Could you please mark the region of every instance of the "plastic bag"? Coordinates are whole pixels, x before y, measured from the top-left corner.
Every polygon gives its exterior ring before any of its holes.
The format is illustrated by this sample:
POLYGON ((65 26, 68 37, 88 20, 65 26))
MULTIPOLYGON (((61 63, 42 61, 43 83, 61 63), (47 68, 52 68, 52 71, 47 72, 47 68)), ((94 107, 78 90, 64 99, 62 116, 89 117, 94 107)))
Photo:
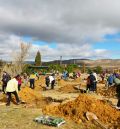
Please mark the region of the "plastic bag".
POLYGON ((66 122, 65 121, 64 119, 55 117, 47 116, 41 115, 43 116, 40 116, 34 119, 34 121, 42 124, 52 126, 58 127, 66 122))

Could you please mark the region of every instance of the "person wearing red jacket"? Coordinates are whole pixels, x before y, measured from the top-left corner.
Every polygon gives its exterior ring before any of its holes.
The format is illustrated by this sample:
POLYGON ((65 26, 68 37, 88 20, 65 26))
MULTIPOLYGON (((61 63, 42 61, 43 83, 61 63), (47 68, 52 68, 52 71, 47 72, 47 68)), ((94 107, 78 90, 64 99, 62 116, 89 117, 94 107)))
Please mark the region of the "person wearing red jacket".
POLYGON ((21 89, 22 79, 20 75, 17 80, 18 82, 18 91, 22 90, 21 89))

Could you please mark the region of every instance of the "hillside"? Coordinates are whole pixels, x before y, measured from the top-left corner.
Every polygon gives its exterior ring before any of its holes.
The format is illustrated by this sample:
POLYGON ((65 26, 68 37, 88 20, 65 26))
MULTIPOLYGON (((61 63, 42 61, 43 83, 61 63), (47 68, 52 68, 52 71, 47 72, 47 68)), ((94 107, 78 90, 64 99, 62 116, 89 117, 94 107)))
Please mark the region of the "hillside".
MULTIPOLYGON (((120 66, 120 59, 101 59, 97 60, 83 59, 72 59, 68 60, 62 60, 62 64, 74 64, 81 65, 85 64, 85 65, 90 67, 101 66, 104 68, 119 68, 120 66)), ((46 62, 42 63, 46 65, 47 64, 60 64, 60 60, 56 60, 54 61, 46 62)))

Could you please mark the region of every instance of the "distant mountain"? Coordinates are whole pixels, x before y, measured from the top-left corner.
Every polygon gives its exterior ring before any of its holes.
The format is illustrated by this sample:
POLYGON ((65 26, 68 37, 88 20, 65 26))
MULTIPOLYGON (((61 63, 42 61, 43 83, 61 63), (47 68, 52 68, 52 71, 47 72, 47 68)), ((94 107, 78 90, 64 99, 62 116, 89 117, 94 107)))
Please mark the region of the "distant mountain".
POLYGON ((26 64, 32 64, 32 65, 36 62, 32 61, 25 61, 26 64))
MULTIPOLYGON (((120 68, 120 59, 100 59, 96 60, 84 59, 70 59, 68 60, 62 60, 62 64, 76 64, 82 66, 83 66, 84 63, 87 67, 93 67, 100 66, 104 68, 120 68)), ((53 60, 55 61, 43 62, 42 61, 42 65, 55 64, 60 64, 60 60, 53 60)), ((30 64, 34 64, 34 61, 27 61, 24 63, 30 64)))
MULTIPOLYGON (((83 59, 70 59, 68 60, 62 60, 62 64, 72 64, 83 65, 84 64, 89 67, 93 67, 100 66, 104 68, 120 68, 120 59, 101 59, 97 60, 83 59)), ((42 63, 46 65, 49 64, 60 64, 60 60, 54 60, 56 61, 44 62, 42 63)))

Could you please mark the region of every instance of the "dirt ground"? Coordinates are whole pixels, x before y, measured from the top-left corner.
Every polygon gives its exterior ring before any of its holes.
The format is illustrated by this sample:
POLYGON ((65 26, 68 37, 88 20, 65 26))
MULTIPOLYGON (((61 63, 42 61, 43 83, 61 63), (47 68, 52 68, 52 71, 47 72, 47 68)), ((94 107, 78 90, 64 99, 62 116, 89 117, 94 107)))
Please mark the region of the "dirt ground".
POLYGON ((84 76, 75 80, 72 80, 66 81, 58 79, 54 91, 49 88, 45 91, 45 80, 43 75, 38 81, 37 79, 35 86, 36 86, 34 90, 33 90, 29 88, 29 84, 26 86, 22 87, 22 89, 19 93, 19 97, 24 103, 20 105, 15 105, 15 101, 13 97, 13 102, 12 102, 10 107, 7 107, 4 105, 6 101, 6 96, 2 94, 0 94, 0 129, 51 129, 55 129, 55 127, 50 127, 35 123, 33 120, 34 118, 39 116, 43 114, 49 114, 53 116, 59 116, 65 119, 66 123, 58 128, 63 129, 101 129, 101 127, 96 123, 92 121, 88 121, 85 117, 85 112, 90 111, 96 114, 100 121, 105 124, 110 128, 113 129, 120 129, 120 111, 116 110, 117 109, 112 108, 110 104, 112 104, 116 105, 117 101, 115 95, 116 94, 112 92, 116 90, 109 89, 110 94, 111 92, 110 96, 105 92, 104 88, 105 84, 98 84, 98 93, 92 93, 90 94, 82 93, 77 89, 74 87, 79 86, 80 86, 85 88, 86 84, 86 80, 85 80, 84 76))

